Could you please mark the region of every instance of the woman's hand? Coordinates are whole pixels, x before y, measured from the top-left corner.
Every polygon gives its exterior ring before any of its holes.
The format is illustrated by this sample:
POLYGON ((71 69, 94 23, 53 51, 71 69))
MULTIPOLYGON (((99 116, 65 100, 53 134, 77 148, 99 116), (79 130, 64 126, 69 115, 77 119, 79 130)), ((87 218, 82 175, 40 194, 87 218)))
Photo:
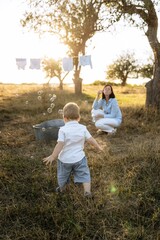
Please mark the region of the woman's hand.
POLYGON ((103 90, 98 90, 97 95, 98 98, 103 92, 103 90))

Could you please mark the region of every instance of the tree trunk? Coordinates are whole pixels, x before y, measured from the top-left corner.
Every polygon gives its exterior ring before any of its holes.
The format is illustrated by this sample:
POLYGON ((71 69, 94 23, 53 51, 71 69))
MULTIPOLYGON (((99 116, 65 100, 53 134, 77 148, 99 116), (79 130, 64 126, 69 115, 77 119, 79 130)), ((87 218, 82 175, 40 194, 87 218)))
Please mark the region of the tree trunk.
POLYGON ((152 101, 152 106, 157 108, 158 111, 160 111, 160 43, 159 46, 159 51, 158 49, 156 53, 155 51, 155 65, 153 81, 152 96, 153 100, 152 101))
POLYGON ((146 85, 147 89, 146 98, 146 107, 151 106, 149 107, 156 108, 159 112, 160 110, 160 43, 158 42, 157 35, 157 29, 158 27, 156 23, 154 27, 153 26, 153 25, 148 27, 147 36, 151 47, 153 51, 154 57, 154 65, 153 80, 152 80, 147 84, 146 85))
POLYGON ((128 74, 127 76, 123 76, 121 84, 121 86, 125 86, 127 81, 127 78, 128 74))
POLYGON ((146 86, 146 103, 145 104, 148 109, 151 105, 152 107, 153 95, 152 97, 153 91, 153 79, 151 80, 150 81, 146 83, 145 88, 146 86))
POLYGON ((152 49, 154 53, 155 64, 154 69, 153 76, 153 80, 152 80, 147 84, 146 85, 147 89, 146 102, 146 107, 150 106, 157 109, 158 110, 160 110, 160 45, 157 40, 156 42, 155 40, 154 48, 152 48, 152 49))
POLYGON ((62 90, 63 90, 63 81, 59 79, 60 80, 59 89, 62 90))
POLYGON ((80 65, 78 68, 78 58, 77 56, 74 60, 75 69, 74 76, 73 80, 75 88, 75 94, 79 94, 78 95, 82 94, 82 79, 80 77, 80 72, 81 68, 80 65))
POLYGON ((78 95, 82 94, 82 78, 76 77, 78 78, 74 79, 74 83, 75 85, 74 84, 75 88, 75 94, 78 95))

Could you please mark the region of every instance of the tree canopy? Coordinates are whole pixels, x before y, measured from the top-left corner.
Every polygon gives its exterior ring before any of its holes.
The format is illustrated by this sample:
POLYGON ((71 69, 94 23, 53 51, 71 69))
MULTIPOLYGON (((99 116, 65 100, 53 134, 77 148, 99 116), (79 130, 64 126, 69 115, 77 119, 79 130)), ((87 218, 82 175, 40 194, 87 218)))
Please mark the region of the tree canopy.
POLYGON ((125 86, 127 82, 128 76, 136 72, 138 72, 138 65, 135 58, 133 53, 127 53, 119 56, 112 64, 108 66, 107 73, 107 79, 112 80, 117 80, 117 79, 121 81, 122 86, 125 86))
POLYGON ((49 79, 48 84, 51 79, 52 78, 56 77, 59 81, 59 87, 62 91, 63 89, 63 81, 65 78, 67 74, 64 74, 63 72, 62 65, 60 60, 56 60, 52 58, 44 58, 42 62, 42 68, 45 73, 46 73, 46 77, 50 78, 49 79), (63 75, 65 76, 62 76, 63 75))
POLYGON ((117 0, 119 1, 113 0, 104 0, 110 14, 106 19, 112 24, 118 21, 122 18, 127 20, 130 24, 137 27, 143 31, 147 38, 153 52, 154 60, 153 76, 153 80, 145 86, 148 88, 147 93, 151 95, 146 97, 146 106, 151 106, 149 107, 156 108, 160 112, 160 43, 157 36, 158 32, 158 7, 160 7, 160 0, 117 0))
POLYGON ((80 54, 85 56, 85 50, 87 41, 94 35, 96 31, 99 31, 103 29, 102 20, 100 13, 103 2, 94 0, 83 0, 79 1, 79 0, 72 1, 68 0, 52 1, 46 1, 32 0, 28 2, 30 8, 24 15, 24 19, 21 20, 22 26, 27 27, 33 29, 40 34, 47 32, 58 35, 60 39, 64 44, 68 46, 68 54, 74 58, 74 64, 75 68, 73 81, 75 85, 75 93, 81 93, 82 89, 82 83, 80 75, 81 68, 78 68, 78 58, 80 54))

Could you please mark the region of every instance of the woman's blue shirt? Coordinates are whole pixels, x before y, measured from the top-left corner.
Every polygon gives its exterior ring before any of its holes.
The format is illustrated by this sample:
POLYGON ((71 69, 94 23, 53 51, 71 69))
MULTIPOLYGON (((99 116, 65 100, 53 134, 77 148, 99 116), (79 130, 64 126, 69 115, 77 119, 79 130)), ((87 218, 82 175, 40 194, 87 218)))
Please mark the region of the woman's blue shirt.
POLYGON ((96 110, 98 109, 102 109, 104 112, 104 117, 107 118, 113 118, 118 119, 122 121, 122 114, 117 101, 116 98, 110 98, 107 103, 105 99, 101 99, 97 100, 95 99, 93 103, 92 108, 96 110))

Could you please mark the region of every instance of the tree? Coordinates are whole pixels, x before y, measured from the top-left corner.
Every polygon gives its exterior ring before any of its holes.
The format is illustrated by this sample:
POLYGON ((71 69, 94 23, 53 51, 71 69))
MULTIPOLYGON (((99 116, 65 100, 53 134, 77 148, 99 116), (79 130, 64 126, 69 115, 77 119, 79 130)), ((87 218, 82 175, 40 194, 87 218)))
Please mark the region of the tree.
POLYGON ((139 75, 140 76, 144 78, 154 79, 153 78, 154 62, 153 58, 151 55, 147 60, 146 64, 141 64, 139 67, 138 73, 139 75))
POLYGON ((149 63, 147 64, 146 64, 141 67, 140 67, 139 71, 140 75, 144 78, 148 78, 152 79, 153 77, 153 64, 149 63))
POLYGON ((136 61, 134 57, 134 54, 128 53, 126 54, 122 54, 124 55, 119 56, 119 58, 114 61, 113 64, 109 65, 107 71, 107 79, 111 79, 112 80, 117 79, 121 80, 122 87, 123 86, 125 86, 128 78, 131 74, 136 72, 138 71, 138 67, 136 63, 136 61))
POLYGON ((147 37, 152 50, 153 51, 154 61, 153 80, 149 82, 146 86, 147 88, 147 94, 151 95, 150 96, 146 96, 146 107, 151 106, 152 108, 156 108, 159 112, 160 108, 160 43, 158 40, 157 34, 158 28, 158 18, 156 10, 156 5, 160 5, 160 1, 158 0, 104 0, 104 1, 109 12, 110 13, 106 16, 106 20, 110 22, 110 24, 114 24, 112 23, 119 21, 123 16, 123 18, 128 20, 131 24, 139 28, 145 32, 146 37, 147 37))
POLYGON ((42 64, 42 68, 45 73, 46 71, 46 77, 50 77, 49 78, 48 84, 50 80, 50 79, 54 77, 57 77, 60 83, 59 86, 60 90, 63 90, 63 81, 67 75, 68 73, 68 72, 62 77, 63 72, 61 64, 61 62, 62 61, 58 60, 57 61, 52 58, 45 58, 44 60, 43 58, 42 64))
POLYGON ((95 0, 73 0, 75 1, 67 0, 47 0, 43 1, 35 0, 28 0, 28 2, 30 9, 25 12, 24 17, 21 21, 23 27, 28 27, 41 34, 45 32, 49 32, 52 34, 57 34, 63 43, 68 46, 70 56, 74 59, 74 75, 73 80, 75 87, 75 93, 80 94, 82 91, 82 80, 80 76, 81 67, 78 66, 78 59, 79 55, 85 55, 85 51, 87 42, 96 32, 103 29, 101 22, 102 22, 99 15, 103 2, 95 0))

